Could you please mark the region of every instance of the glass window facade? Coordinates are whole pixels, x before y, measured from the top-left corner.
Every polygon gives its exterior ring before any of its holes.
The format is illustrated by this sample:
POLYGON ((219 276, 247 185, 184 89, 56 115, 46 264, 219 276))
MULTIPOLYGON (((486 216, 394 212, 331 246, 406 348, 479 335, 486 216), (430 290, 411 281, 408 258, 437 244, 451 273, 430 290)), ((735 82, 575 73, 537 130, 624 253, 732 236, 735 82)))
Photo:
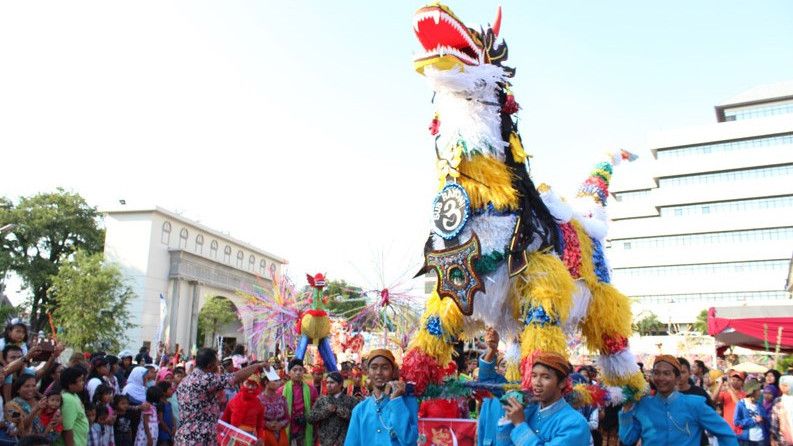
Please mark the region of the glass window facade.
POLYGON ((764 209, 793 208, 793 196, 783 196, 777 197, 745 200, 741 200, 722 202, 659 208, 661 217, 677 217, 698 216, 706 213, 711 214, 734 213, 759 210, 764 209))
POLYGON ((779 228, 698 234, 638 238, 621 240, 621 243, 612 243, 613 247, 621 247, 625 250, 669 248, 675 248, 683 246, 730 244, 780 240, 793 240, 793 227, 779 228))
POLYGON ((793 112, 793 104, 787 103, 789 104, 771 104, 749 109, 734 110, 724 109, 725 121, 731 121, 751 119, 788 114, 793 112))
POLYGON ((785 300, 790 299, 789 293, 782 291, 752 291, 748 292, 699 293, 663 295, 640 295, 632 297, 643 303, 655 303, 662 304, 679 303, 702 302, 741 302, 757 300, 785 300))
POLYGON ((765 147, 793 144, 793 134, 785 134, 781 135, 768 136, 757 138, 691 146, 659 149, 656 153, 656 159, 665 159, 683 157, 693 155, 721 154, 722 153, 743 150, 765 147))
MULTIPOLYGON (((719 275, 750 272, 767 272, 772 271, 787 272, 791 260, 777 260, 721 263, 709 264, 679 265, 652 267, 620 268, 615 268, 613 271, 615 283, 622 279, 629 279, 659 277, 675 277, 697 275, 706 275, 710 274, 719 275)), ((785 277, 783 272, 780 277, 785 277)))
POLYGON ((648 197, 651 191, 652 190, 642 190, 638 191, 622 192, 611 194, 616 200, 621 202, 628 201, 632 201, 637 200, 648 197))
POLYGON ((658 180, 659 187, 663 188, 668 187, 686 187, 707 184, 720 184, 751 180, 762 178, 782 176, 793 176, 793 165, 782 165, 778 166, 750 169, 729 171, 724 172, 690 175, 666 178, 662 178, 658 180))

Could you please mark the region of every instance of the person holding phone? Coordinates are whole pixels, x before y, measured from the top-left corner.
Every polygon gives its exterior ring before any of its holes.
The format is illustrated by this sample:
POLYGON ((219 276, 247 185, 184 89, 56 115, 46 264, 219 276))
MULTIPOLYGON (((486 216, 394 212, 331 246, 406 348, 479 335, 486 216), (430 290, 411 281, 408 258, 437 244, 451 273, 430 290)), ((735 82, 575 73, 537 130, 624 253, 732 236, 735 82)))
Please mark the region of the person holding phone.
POLYGON ((415 397, 409 394, 407 384, 399 378, 395 357, 388 349, 374 349, 368 356, 368 376, 372 386, 371 395, 356 406, 353 411, 344 446, 387 446, 411 446, 417 444, 418 436, 417 402, 415 397))
POLYGON ((496 444, 500 446, 549 446, 590 445, 591 436, 587 420, 564 400, 563 393, 568 384, 568 378, 572 371, 572 367, 564 356, 552 352, 538 353, 534 360, 531 372, 531 392, 526 405, 515 395, 507 394, 504 406, 505 418, 500 422, 496 444))

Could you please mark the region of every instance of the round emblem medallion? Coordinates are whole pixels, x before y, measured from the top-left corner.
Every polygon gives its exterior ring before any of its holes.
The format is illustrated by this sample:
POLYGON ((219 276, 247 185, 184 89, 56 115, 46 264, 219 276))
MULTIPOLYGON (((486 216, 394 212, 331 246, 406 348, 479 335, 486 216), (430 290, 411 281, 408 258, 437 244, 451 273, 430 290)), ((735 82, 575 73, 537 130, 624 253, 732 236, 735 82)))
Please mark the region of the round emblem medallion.
POLYGON ((470 215, 470 200, 464 188, 458 184, 454 183, 449 183, 437 194, 433 202, 433 231, 441 237, 447 240, 454 238, 461 232, 467 221, 470 215))

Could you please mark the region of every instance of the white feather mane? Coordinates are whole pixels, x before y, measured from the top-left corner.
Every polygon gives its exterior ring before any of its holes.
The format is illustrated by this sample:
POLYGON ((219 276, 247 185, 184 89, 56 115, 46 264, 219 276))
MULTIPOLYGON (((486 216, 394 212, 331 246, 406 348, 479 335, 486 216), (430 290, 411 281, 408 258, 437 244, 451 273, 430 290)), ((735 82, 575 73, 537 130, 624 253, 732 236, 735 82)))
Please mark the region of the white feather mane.
POLYGON ((503 68, 490 64, 484 64, 474 67, 456 68, 449 70, 438 70, 432 67, 425 68, 424 74, 435 93, 435 103, 440 122, 440 137, 437 145, 442 151, 454 145, 462 138, 468 146, 466 155, 470 155, 476 151, 504 161, 503 149, 509 145, 502 138, 500 125, 501 121, 497 92, 500 83, 506 82, 507 74, 503 68))

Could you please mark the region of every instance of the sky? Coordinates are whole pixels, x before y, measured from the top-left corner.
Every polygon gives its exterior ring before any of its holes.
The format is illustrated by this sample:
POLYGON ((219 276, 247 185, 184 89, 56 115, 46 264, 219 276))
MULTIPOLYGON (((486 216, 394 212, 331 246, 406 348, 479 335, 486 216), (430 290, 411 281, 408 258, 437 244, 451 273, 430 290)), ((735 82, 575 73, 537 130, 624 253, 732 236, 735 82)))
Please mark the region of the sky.
MULTIPOLYGON (((412 68, 412 54, 420 48, 412 32, 412 13, 423 4, 409 1, 129 1, 0 2, 0 193, 13 198, 62 188, 79 193, 100 210, 116 209, 121 198, 132 208, 159 205, 288 259, 293 277, 316 271, 366 287, 390 286, 418 266, 429 225, 430 205, 435 192, 434 149, 427 127, 432 117, 431 90, 412 68)), ((571 194, 605 152, 620 147, 645 155, 647 132, 715 122, 713 105, 756 85, 793 79, 793 1, 772 1, 532 1, 504 0, 502 34, 511 50, 508 64, 517 68, 513 91, 522 108, 519 114, 522 139, 533 157, 530 171, 535 178, 571 194)), ((469 27, 492 23, 499 1, 471 0, 449 4, 469 27)), ((11 296, 19 287, 9 286, 11 296)))

